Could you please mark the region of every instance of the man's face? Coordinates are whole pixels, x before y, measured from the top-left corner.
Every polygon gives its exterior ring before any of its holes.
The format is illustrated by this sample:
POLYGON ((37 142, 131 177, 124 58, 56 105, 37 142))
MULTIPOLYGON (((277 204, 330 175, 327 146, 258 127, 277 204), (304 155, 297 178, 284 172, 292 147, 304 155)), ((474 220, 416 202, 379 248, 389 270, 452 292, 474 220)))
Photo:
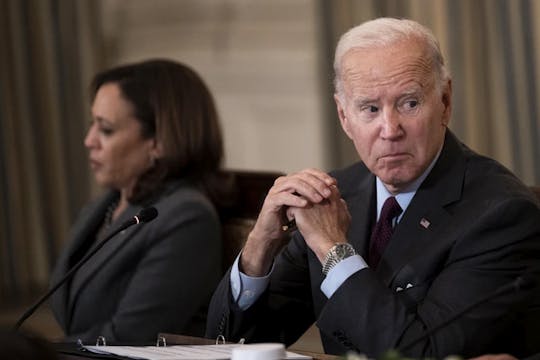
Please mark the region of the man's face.
POLYGON ((451 85, 449 80, 441 87, 437 85, 437 77, 427 55, 427 51, 414 40, 397 42, 390 46, 366 50, 354 49, 346 53, 342 61, 342 72, 343 94, 335 96, 338 112, 342 127, 354 144, 361 159, 372 172, 380 178, 390 192, 396 193, 403 189, 421 175, 430 164, 443 144, 446 127, 449 121, 451 104, 451 85))

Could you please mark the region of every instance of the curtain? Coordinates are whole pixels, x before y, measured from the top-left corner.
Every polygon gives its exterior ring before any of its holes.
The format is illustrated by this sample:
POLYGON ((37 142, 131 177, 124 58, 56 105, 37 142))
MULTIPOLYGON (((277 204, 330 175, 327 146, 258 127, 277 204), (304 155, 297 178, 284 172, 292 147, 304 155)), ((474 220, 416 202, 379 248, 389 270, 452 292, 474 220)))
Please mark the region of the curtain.
MULTIPOLYGON (((381 16, 402 17, 411 18, 431 28, 440 41, 442 50, 448 61, 453 80, 453 112, 450 128, 468 145, 478 152, 496 159, 512 170, 527 184, 540 184, 540 50, 540 24, 534 20, 540 18, 540 2, 533 0, 374 0, 335 0, 320 2, 323 23, 326 34, 327 48, 326 57, 333 60, 333 51, 340 35, 353 26, 370 19, 381 16)), ((341 166, 356 160, 356 152, 339 129, 334 132, 340 137, 334 142, 337 149, 336 162, 341 166)), ((329 105, 329 116, 335 118, 334 125, 340 127, 334 109, 329 105)), ((331 72, 331 60, 327 64, 327 71, 331 72)))
POLYGON ((99 61, 99 50, 93 13, 97 11, 91 0, 0 0, 0 155, 0 304, 19 302, 30 297, 47 286, 50 270, 76 212, 88 198, 90 190, 90 179, 85 152, 82 142, 88 117, 86 89, 88 78, 85 74, 92 74, 99 61))

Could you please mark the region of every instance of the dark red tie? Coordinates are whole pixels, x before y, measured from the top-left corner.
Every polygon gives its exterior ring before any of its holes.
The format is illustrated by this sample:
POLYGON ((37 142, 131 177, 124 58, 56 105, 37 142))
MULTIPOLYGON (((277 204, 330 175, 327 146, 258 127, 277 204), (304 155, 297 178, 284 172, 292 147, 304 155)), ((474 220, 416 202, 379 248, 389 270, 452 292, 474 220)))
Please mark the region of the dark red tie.
POLYGON ((368 262, 371 267, 375 268, 378 264, 381 257, 392 235, 393 231, 392 220, 401 214, 402 210, 395 197, 389 197, 383 205, 379 219, 375 226, 371 236, 368 262))

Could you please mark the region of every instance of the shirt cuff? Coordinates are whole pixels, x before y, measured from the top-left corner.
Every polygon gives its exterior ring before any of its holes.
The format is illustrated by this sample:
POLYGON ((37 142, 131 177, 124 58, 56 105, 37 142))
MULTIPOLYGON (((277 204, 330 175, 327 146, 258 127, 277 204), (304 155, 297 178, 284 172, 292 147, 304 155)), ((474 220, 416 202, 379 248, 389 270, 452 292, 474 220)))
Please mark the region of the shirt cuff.
POLYGON ((342 260, 333 267, 328 273, 326 277, 321 284, 321 291, 325 294, 327 298, 330 298, 335 292, 350 276, 359 271, 363 269, 368 267, 367 263, 364 260, 360 255, 354 255, 342 260))
POLYGON ((245 310, 255 303, 255 302, 266 289, 268 286, 270 280, 270 276, 274 269, 274 265, 273 263, 268 275, 261 277, 251 277, 243 273, 239 269, 239 261, 241 254, 240 253, 235 260, 231 269, 230 278, 231 290, 233 298, 238 307, 242 310, 245 310))

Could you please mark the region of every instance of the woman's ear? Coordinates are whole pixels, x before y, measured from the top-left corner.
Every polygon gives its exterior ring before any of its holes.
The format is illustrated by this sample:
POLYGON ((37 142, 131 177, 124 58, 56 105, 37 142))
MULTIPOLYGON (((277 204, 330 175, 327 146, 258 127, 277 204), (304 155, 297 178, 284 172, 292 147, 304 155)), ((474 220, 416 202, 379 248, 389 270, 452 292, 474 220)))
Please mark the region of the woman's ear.
POLYGON ((157 141, 157 139, 153 138, 152 141, 152 146, 150 150, 150 157, 155 160, 161 158, 163 155, 163 147, 161 143, 162 142, 157 141))

